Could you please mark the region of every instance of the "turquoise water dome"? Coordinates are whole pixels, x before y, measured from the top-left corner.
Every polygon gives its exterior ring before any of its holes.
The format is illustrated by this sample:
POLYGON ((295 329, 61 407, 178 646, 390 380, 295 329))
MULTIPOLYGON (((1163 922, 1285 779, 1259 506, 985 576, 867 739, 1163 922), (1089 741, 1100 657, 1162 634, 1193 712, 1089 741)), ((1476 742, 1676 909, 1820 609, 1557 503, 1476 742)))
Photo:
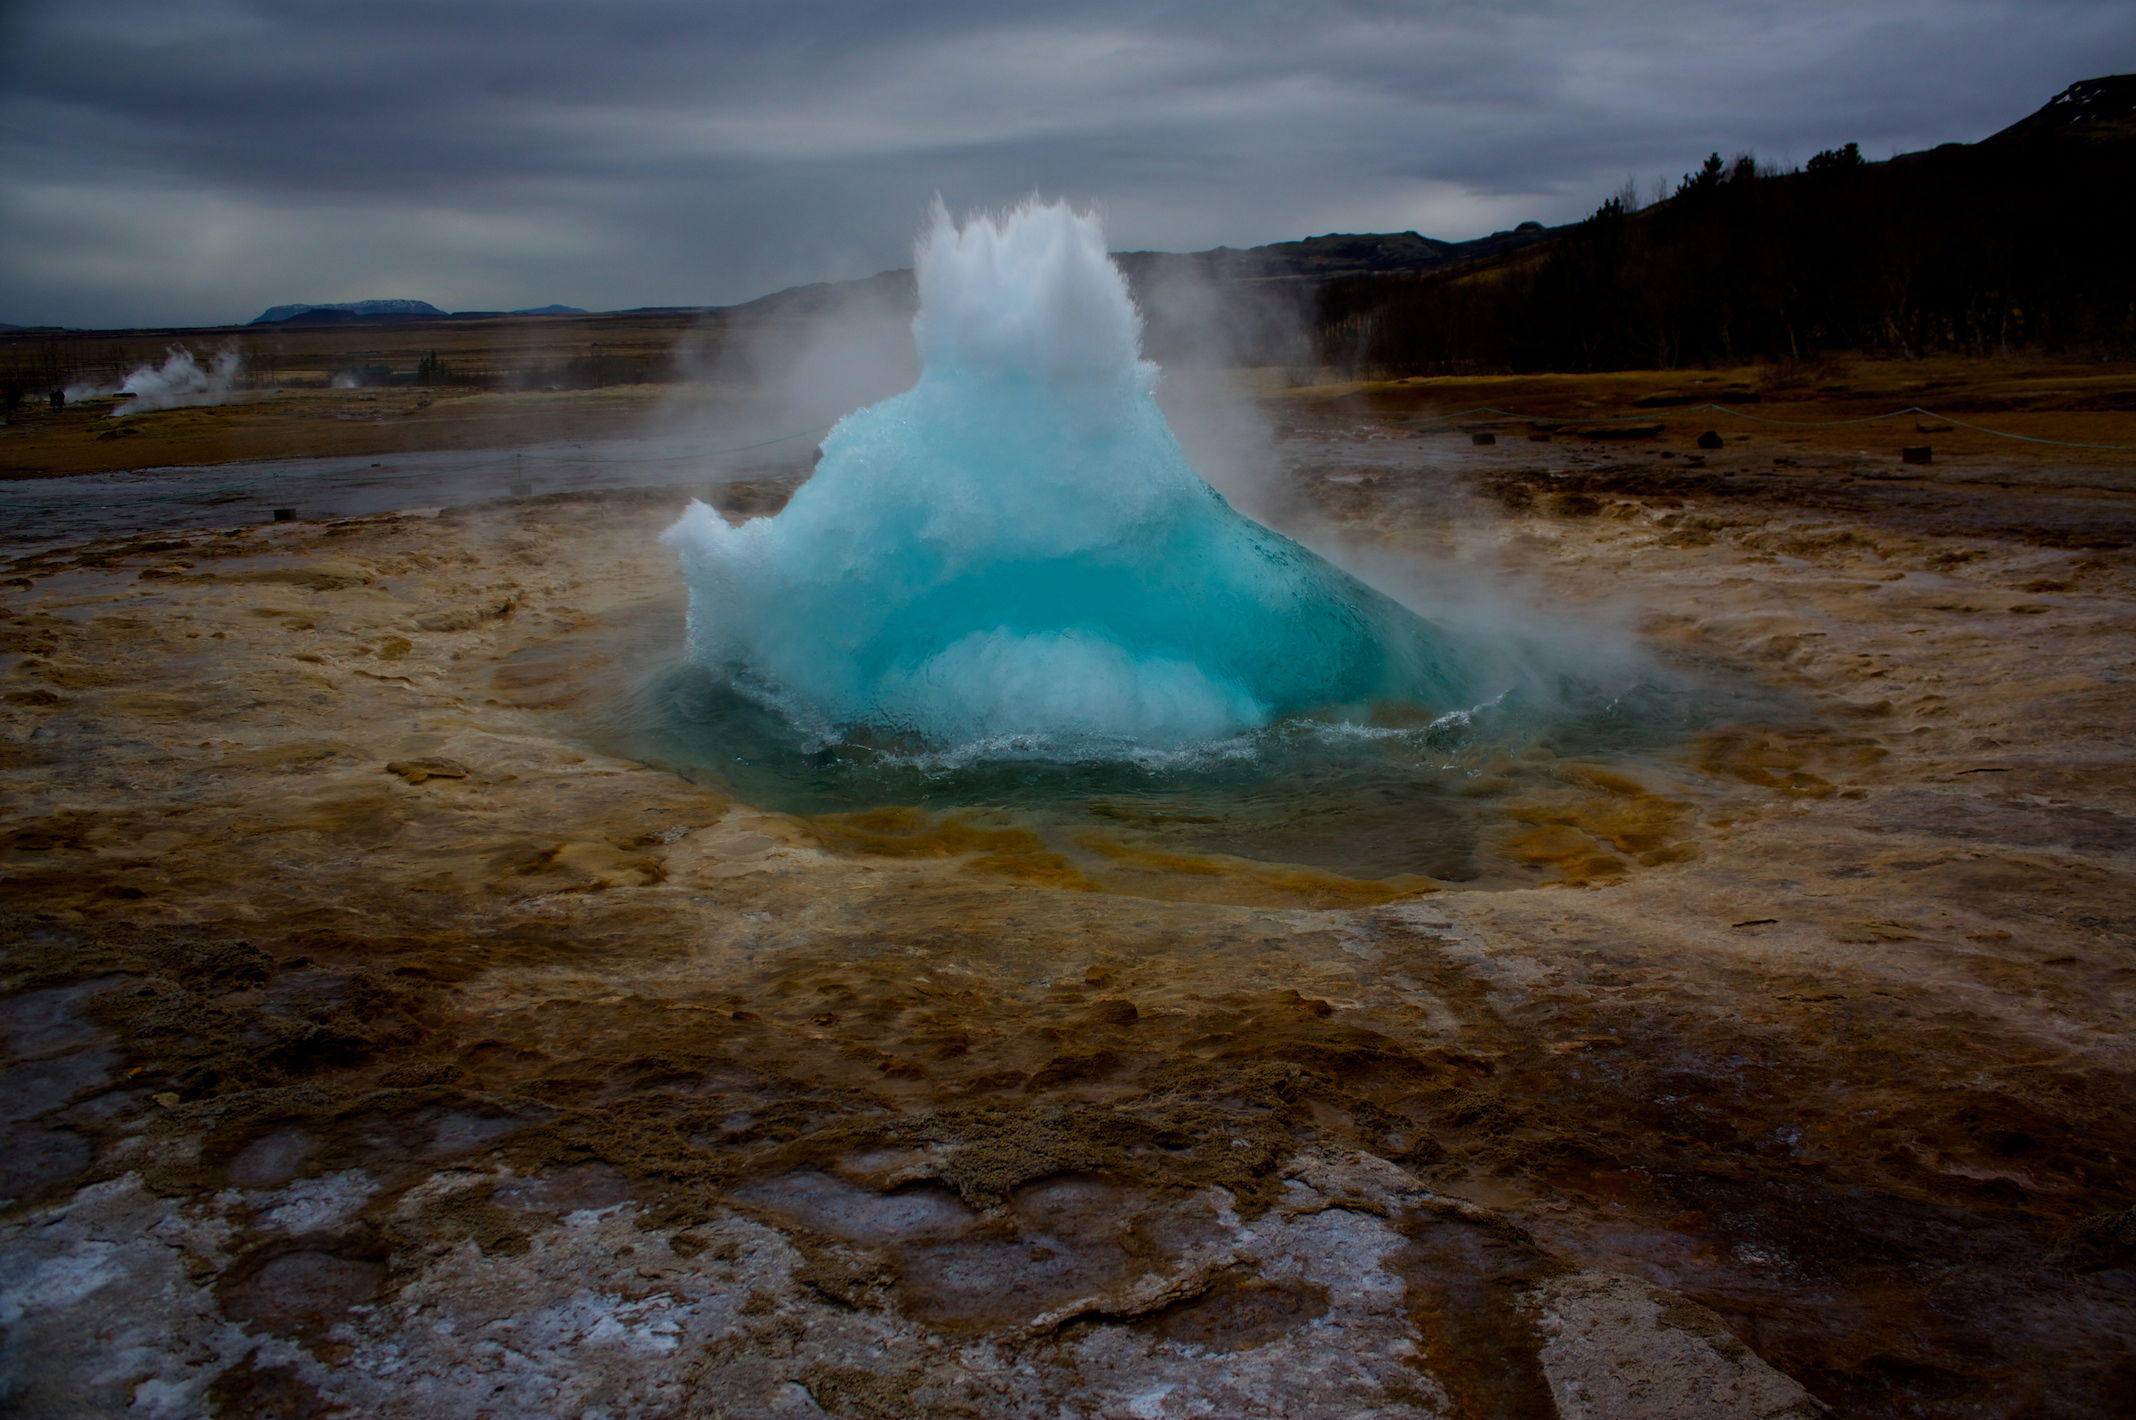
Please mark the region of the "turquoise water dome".
POLYGON ((938 206, 917 250, 921 376, 911 390, 844 417, 825 439, 816 471, 779 514, 734 525, 697 501, 663 537, 678 552, 689 590, 688 659, 827 740, 889 736, 934 747, 1089 757, 1129 748, 1164 750, 1228 738, 1300 713, 1352 719, 1380 700, 1448 711, 1474 702, 1478 688, 1441 630, 1283 535, 1241 516, 1191 468, 1153 397, 1159 370, 1139 354, 1140 319, 1095 217, 1034 200, 1006 215, 955 222, 938 206))

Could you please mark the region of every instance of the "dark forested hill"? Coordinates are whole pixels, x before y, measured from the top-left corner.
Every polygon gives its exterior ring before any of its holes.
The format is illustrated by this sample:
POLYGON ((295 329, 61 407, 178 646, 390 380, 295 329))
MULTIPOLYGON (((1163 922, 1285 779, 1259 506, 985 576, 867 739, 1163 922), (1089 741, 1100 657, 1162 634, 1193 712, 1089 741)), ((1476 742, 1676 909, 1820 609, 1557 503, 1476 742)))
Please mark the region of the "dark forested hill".
POLYGON ((1985 140, 1865 163, 1853 146, 1817 155, 1801 172, 1773 173, 1746 155, 1729 164, 1714 155, 1667 200, 1638 211, 1624 199, 1609 200, 1590 219, 1526 249, 1426 275, 1360 275, 1329 279, 1318 290, 1318 341, 1330 363, 1397 372, 1576 370, 1726 363, 1844 349, 1898 354, 1983 353, 2016 348, 2120 358, 2136 354, 2136 76, 2114 76, 2076 84, 2038 112, 1985 140))

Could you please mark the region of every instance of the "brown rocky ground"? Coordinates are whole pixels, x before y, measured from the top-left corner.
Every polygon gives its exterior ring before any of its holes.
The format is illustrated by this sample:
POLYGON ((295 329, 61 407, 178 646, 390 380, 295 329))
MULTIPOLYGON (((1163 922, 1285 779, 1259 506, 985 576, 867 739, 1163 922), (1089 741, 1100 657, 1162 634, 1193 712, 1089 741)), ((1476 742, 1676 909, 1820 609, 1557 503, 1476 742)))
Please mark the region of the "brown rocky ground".
POLYGON ((601 699, 673 631, 675 574, 654 541, 673 494, 554 495, 438 512, 110 541, 17 559, 4 593, 4 895, 6 1398, 21 1415, 1648 1416, 2077 1416, 2113 1413, 2136 1384, 2131 994, 2136 782, 2129 754, 2135 506, 2119 456, 1955 449, 1919 470, 1857 436, 1751 434, 1689 466, 1688 424, 1634 444, 1432 432, 1448 393, 1382 387, 1288 396, 1284 449, 1300 493, 1363 543, 1532 584, 1555 606, 1616 606, 1659 657, 1755 675, 1800 706, 1620 761, 1530 764, 1480 811, 1487 871, 1472 889, 1120 842, 1096 851, 1013 816, 774 814, 604 752, 589 726, 601 699))

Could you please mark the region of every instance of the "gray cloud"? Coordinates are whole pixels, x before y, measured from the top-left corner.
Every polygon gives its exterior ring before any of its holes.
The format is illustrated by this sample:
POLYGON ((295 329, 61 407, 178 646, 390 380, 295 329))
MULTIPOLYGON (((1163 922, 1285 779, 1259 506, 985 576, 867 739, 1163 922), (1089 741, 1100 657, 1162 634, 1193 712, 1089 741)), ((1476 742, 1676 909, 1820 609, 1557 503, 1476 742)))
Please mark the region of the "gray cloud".
POLYGON ((1002 205, 1033 189, 1099 205, 1119 247, 1244 245, 1332 230, 1409 229, 1460 239, 1520 221, 1575 219, 1623 181, 1678 175, 1712 149, 1796 160, 1851 139, 1874 156, 1982 136, 2026 113, 2073 79, 2131 67, 2136 11, 2122 0, 1491 0, 1175 3, 1063 0, 1042 9, 944 0, 367 0, 110 1, 91 7, 46 0, 0 11, 0 319, 94 325, 238 321, 277 301, 413 296, 451 308, 728 302, 788 284, 899 266, 931 193, 958 205, 1002 205))

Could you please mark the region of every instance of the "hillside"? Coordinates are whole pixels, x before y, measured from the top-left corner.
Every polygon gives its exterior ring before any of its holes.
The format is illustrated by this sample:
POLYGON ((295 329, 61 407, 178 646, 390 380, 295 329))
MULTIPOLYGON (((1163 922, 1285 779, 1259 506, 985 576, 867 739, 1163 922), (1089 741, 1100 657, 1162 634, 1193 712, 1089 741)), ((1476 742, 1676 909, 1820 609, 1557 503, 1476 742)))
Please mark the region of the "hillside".
MULTIPOLYGON (((2028 352, 2084 359, 2136 356, 2136 278, 2125 253, 2136 226, 2136 74, 2076 82, 2034 113, 1983 139, 1867 162, 1853 143, 1818 155, 1801 171, 1775 171, 1745 152, 1726 162, 1716 152, 1668 198, 1641 209, 1613 197, 1584 222, 1550 229, 1531 222, 1469 242, 1445 242, 1414 233, 1332 234, 1250 248, 1115 254, 1146 312, 1151 353, 1166 361, 1208 354, 1208 292, 1227 316, 1220 358, 1237 364, 1322 364, 1381 374, 1673 368, 1758 360, 1809 361, 1838 350, 1903 357, 2028 352)), ((853 298, 911 302, 911 272, 893 270, 862 281, 797 286, 727 310, 743 318, 802 316, 853 298)))
POLYGON ((2077 82, 2032 114, 1985 140, 1990 143, 2013 143, 2043 138, 2089 142, 2121 142, 2136 140, 2136 75, 2113 75, 2077 82))
POLYGON ((1417 274, 1517 251, 1547 239, 1553 231, 1536 222, 1524 222, 1514 229, 1459 243, 1427 238, 1413 231, 1387 234, 1355 234, 1337 233, 1243 249, 1221 247, 1197 253, 1129 252, 1113 254, 1131 280, 1152 280, 1185 272, 1222 280, 1313 280, 1345 275, 1417 274))
POLYGON ((1448 274, 1338 277, 1320 285, 1315 323, 1320 358, 1352 368, 1401 373, 1670 368, 1763 359, 1806 360, 1836 349, 1894 355, 2005 353, 2019 348, 2085 359, 2136 355, 2136 278, 2126 253, 2136 222, 2136 76, 2109 76, 2075 84, 2033 114, 1987 138, 1868 163, 1853 144, 1818 155, 1802 171, 1773 172, 1745 153, 1729 164, 1715 154, 1667 200, 1639 211, 1615 198, 1547 243, 1490 257, 1448 274))

